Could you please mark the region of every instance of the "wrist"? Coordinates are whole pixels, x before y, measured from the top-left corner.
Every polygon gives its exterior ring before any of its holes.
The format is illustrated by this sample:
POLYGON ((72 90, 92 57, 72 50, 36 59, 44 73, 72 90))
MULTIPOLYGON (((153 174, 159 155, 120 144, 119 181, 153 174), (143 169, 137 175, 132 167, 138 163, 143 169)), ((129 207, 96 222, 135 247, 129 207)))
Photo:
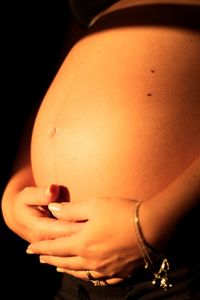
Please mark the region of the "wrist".
POLYGON ((160 203, 153 200, 146 200, 141 203, 140 208, 140 225, 145 239, 148 244, 153 248, 159 250, 163 249, 169 241, 175 229, 176 225, 176 220, 170 215, 170 211, 160 203))

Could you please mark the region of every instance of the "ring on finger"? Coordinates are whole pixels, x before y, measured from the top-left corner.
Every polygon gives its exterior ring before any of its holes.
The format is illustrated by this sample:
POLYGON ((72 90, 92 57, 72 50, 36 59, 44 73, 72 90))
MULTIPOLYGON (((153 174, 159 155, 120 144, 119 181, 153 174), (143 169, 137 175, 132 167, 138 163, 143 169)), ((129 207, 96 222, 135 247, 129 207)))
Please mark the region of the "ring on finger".
POLYGON ((90 280, 88 281, 95 281, 95 279, 92 275, 90 270, 86 270, 86 274, 88 279, 90 280))
POLYGON ((86 273, 88 280, 94 284, 94 286, 101 286, 102 285, 100 280, 94 278, 92 275, 90 270, 86 270, 86 273))

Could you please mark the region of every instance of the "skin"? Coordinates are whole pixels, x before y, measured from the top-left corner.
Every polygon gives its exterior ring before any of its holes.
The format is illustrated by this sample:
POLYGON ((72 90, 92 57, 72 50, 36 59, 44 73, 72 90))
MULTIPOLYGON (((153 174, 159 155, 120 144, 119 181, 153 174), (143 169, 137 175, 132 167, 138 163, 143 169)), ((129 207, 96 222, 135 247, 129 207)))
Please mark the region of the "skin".
MULTIPOLYGON (((67 235, 67 244, 66 237, 58 239, 33 243, 28 247, 27 252, 33 254, 37 254, 44 253, 40 257, 41 262, 50 264, 59 267, 58 271, 66 272, 79 277, 85 279, 85 266, 94 271, 92 273, 95 278, 99 279, 112 277, 117 274, 121 279, 127 277, 139 266, 141 266, 141 255, 134 232, 133 219, 133 209, 135 204, 132 200, 111 198, 107 199, 98 198, 96 199, 90 199, 86 202, 64 203, 53 203, 49 204, 49 209, 56 218, 70 223, 68 230, 70 231, 71 224, 77 224, 77 229, 76 233, 67 235), (120 212, 113 216, 113 205, 120 212), (109 234, 117 231, 118 238, 109 234), (108 249, 112 249, 111 253, 107 253, 108 249), (75 222, 83 222, 83 225, 78 224, 75 222), (109 220, 112 214, 112 222, 109 220), (103 217, 106 222, 102 222, 103 217), (123 226, 118 226, 118 224, 123 224, 123 226), (120 243, 123 239, 124 243, 120 243)), ((140 221, 146 241, 155 248, 160 249, 166 245, 178 223, 199 203, 200 187, 200 157, 198 157, 184 172, 165 189, 152 198, 147 201, 142 202, 140 210, 140 221), (160 205, 155 205, 159 201, 160 205)), ((110 283, 115 283, 118 279, 110 280, 110 283)))
MULTIPOLYGON (((28 188, 22 189, 18 196, 17 202, 21 202, 18 206, 20 210, 21 223, 17 220, 18 226, 13 229, 26 240, 33 241, 44 240, 41 242, 32 243, 28 248, 27 253, 44 253, 40 258, 42 263, 49 263, 58 267, 60 271, 70 273, 81 278, 86 279, 85 272, 79 271, 82 267, 81 263, 85 260, 85 264, 97 269, 101 268, 102 262, 102 245, 100 249, 96 249, 88 256, 88 252, 84 251, 86 242, 88 248, 95 244, 93 240, 97 233, 103 235, 107 232, 109 227, 105 228, 93 227, 94 218, 102 217, 99 208, 103 206, 103 199, 95 199, 95 202, 90 200, 84 205, 81 203, 50 203, 49 209, 59 221, 47 218, 47 215, 38 210, 38 205, 44 206, 55 199, 59 189, 58 185, 46 188, 28 188), (86 221, 82 226, 75 221, 86 221), (73 254, 75 257, 71 258, 66 256, 73 254), (25 224, 26 232, 21 226, 25 224), (52 239, 59 236, 62 237, 55 240, 52 239), (30 232, 27 236, 23 233, 30 232), (93 231, 94 237, 90 236, 93 231), (90 235, 86 234, 89 230, 90 235), (64 242, 62 240, 64 235, 64 242)), ((175 226, 182 218, 186 214, 199 202, 200 184, 199 186, 200 174, 200 159, 198 158, 166 189, 151 200, 143 202, 140 211, 140 219, 145 237, 149 244, 160 247, 167 240, 163 240, 163 236, 169 237, 175 226), (161 198, 162 207, 159 205, 159 215, 155 210, 157 201, 161 198), (170 213, 170 219, 167 217, 170 213), (162 231, 162 236, 159 235, 162 231)), ((131 253, 132 264, 131 269, 133 268, 133 261, 141 257, 135 238, 131 220, 129 219, 127 223, 129 244, 132 238, 131 253)), ((104 265, 111 270, 110 274, 114 274, 114 270, 120 266, 110 259, 110 263, 104 265)), ((94 278, 109 278, 109 276, 97 271, 93 271, 94 278)), ((128 204, 129 208, 129 215, 132 219, 133 207, 133 202, 128 204)), ((120 279, 111 279, 109 283, 115 283, 120 279)), ((103 243, 106 252, 109 247, 103 243)), ((107 209, 108 202, 104 203, 107 209)), ((127 275, 125 272, 121 278, 127 275)), ((120 221, 118 216, 116 222, 120 221)), ((109 224, 113 227, 113 222, 109 224)), ((124 230, 123 233, 122 231, 124 241, 124 230)), ((126 256, 123 252, 122 256, 126 256)))
MULTIPOLYGON (((127 277, 141 265, 142 258, 134 231, 133 218, 134 199, 143 200, 140 210, 140 220, 146 240, 157 248, 163 248, 170 239, 177 225, 199 202, 200 165, 199 160, 200 141, 199 102, 198 76, 200 67, 198 63, 199 43, 199 36, 193 31, 168 28, 131 28, 121 28, 90 35, 81 41, 72 49, 46 95, 34 124, 32 140, 25 135, 26 148, 23 141, 13 174, 5 190, 2 201, 2 211, 7 225, 17 234, 30 243, 26 253, 40 255, 40 262, 53 265, 62 271, 87 280, 85 270, 90 269, 94 278, 107 279, 109 283, 115 283, 127 277), (98 112, 89 124, 93 131, 85 128, 88 140, 107 147, 98 149, 99 156, 97 162, 90 159, 95 152, 90 144, 91 156, 87 156, 89 148, 83 147, 80 153, 81 138, 76 140, 73 148, 73 143, 63 147, 63 140, 59 141, 59 131, 68 139, 66 119, 74 124, 79 108, 74 107, 74 90, 78 99, 82 99, 84 107, 89 108, 88 95, 96 95, 101 78, 101 86, 107 86, 94 101, 93 112, 98 112), (83 89, 85 85, 75 85, 72 74, 82 80, 84 74, 91 74, 88 79, 97 78, 96 82, 91 82, 91 90, 83 89), (79 58, 85 61, 88 51, 93 46, 94 64, 82 64, 82 74, 80 70, 79 58), (113 115, 113 106, 107 106, 114 94, 116 98, 117 107, 121 113, 113 115), (133 142, 130 153, 117 146, 133 142), (110 62, 111 70, 103 68, 101 64, 97 66, 98 61, 110 62), (111 75, 121 73, 121 65, 125 67, 125 76, 120 79, 111 75), (146 140, 140 145, 140 132, 146 132, 146 140), (146 73, 139 62, 144 60, 150 72, 146 73), (100 131, 96 130, 95 123, 102 121, 102 116, 104 121, 100 131), (70 199, 60 191, 63 186, 70 192, 70 199), (135 132, 130 125, 133 117, 133 111, 136 121, 135 132), (117 136, 113 154, 113 144, 110 140, 110 136, 117 136), (104 110, 99 115, 99 101, 103 101, 104 110), (159 77, 151 76, 153 70, 160 70, 159 77), (107 154, 111 154, 108 169, 105 163, 107 154), (113 122, 109 132, 104 124, 108 124, 108 120, 113 122), (156 91, 156 96, 148 95, 151 87, 156 91), (164 60, 162 54, 167 50, 169 61, 164 60), (131 99, 135 99, 133 110, 128 105, 131 99), (74 148, 77 161, 73 161, 69 153, 74 153, 74 148), (120 49, 117 57, 112 56, 115 49, 120 49), (133 78, 137 87, 132 95, 133 78), (189 71, 190 76, 186 80, 182 75, 189 71), (124 54, 124 42, 130 46, 124 54), (115 159, 123 168, 116 169, 115 159), (123 135, 123 125, 127 126, 125 131, 128 135, 123 135), (176 61, 176 65, 169 66, 170 61, 176 61), (148 47, 149 51, 147 56, 143 54, 148 47), (59 112, 59 118, 54 115, 54 111, 59 112), (119 81, 123 90, 118 89, 119 81), (134 37, 134 44, 129 43, 134 37), (188 40, 193 40, 192 47, 188 40), (55 163, 55 168, 48 162, 55 163), (67 148, 69 157, 65 156, 67 148), (184 115, 184 123, 180 121, 184 115), (118 71, 114 66, 120 66, 118 71), (55 152, 52 157, 52 148, 55 152), (49 210, 54 217, 49 215, 49 210), (91 67, 95 73, 91 73, 91 67), (142 96, 145 89, 145 97, 142 96)), ((84 114, 79 115, 80 127, 85 124, 84 114)))

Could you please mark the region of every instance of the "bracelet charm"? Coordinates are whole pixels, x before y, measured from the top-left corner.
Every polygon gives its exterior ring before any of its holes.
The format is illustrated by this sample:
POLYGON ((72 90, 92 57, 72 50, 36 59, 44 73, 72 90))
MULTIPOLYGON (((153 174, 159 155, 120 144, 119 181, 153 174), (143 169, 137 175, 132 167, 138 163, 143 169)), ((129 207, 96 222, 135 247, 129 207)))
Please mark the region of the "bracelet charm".
POLYGON ((158 272, 154 274, 154 280, 152 282, 153 285, 159 284, 162 289, 166 290, 170 287, 172 287, 172 285, 169 281, 167 271, 170 269, 168 260, 165 257, 162 262, 161 266, 158 272))

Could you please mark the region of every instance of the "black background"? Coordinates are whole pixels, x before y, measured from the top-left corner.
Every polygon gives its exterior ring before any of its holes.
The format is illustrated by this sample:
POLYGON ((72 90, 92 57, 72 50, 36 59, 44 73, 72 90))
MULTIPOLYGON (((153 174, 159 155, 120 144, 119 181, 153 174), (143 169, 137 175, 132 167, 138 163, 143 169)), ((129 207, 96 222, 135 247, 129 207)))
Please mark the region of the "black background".
MULTIPOLYGON (((39 0, 17 1, 9 1, 1 2, 1 95, 0 108, 1 116, 0 120, 1 124, 0 169, 0 191, 2 195, 6 183, 9 177, 19 140, 27 119, 36 105, 40 103, 45 93, 60 65, 67 51, 66 38, 68 30, 69 21, 71 17, 69 8, 66 0, 39 0)), ((37 257, 26 255, 25 250, 28 244, 8 229, 5 224, 0 214, 0 265, 1 279, 0 283, 1 299, 6 300, 17 299, 21 300, 26 299, 49 300, 59 278, 52 267, 45 266, 40 264, 37 257)))

